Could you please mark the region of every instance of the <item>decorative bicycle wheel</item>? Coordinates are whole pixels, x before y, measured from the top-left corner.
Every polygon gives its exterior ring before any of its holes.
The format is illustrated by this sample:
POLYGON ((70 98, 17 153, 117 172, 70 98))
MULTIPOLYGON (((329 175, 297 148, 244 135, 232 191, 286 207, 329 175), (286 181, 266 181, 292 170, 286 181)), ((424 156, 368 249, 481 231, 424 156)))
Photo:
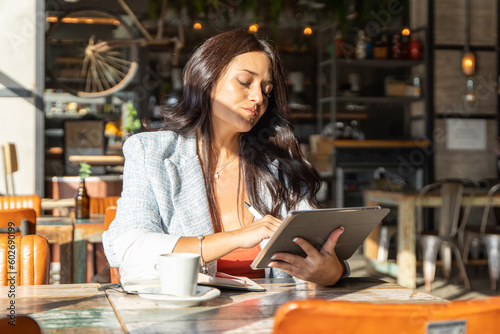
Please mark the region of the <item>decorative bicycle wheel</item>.
POLYGON ((134 34, 127 24, 116 15, 100 10, 79 10, 65 13, 58 17, 49 19, 51 25, 46 34, 46 65, 47 73, 60 88, 74 95, 84 97, 101 97, 124 89, 134 77, 138 68, 138 40, 134 38, 134 34))

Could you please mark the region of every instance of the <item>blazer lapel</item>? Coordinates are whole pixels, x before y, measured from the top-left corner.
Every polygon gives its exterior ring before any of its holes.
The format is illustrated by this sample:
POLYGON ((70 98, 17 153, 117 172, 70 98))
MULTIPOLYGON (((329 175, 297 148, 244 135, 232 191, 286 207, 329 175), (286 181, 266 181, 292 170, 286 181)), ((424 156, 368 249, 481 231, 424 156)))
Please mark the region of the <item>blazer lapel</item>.
POLYGON ((164 162, 167 169, 172 187, 172 203, 175 209, 174 219, 183 220, 184 231, 185 235, 193 235, 210 234, 214 233, 207 197, 205 184, 201 167, 196 150, 196 141, 195 137, 191 137, 185 138, 179 135, 175 152, 164 162))

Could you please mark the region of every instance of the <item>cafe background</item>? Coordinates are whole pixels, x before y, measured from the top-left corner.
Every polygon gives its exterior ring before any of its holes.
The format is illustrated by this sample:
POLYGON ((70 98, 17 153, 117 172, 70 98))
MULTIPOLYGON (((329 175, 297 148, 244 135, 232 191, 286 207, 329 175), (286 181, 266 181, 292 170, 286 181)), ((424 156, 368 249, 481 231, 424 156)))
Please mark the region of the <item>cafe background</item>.
MULTIPOLYGON (((344 191, 340 205, 358 205, 362 187, 369 185, 382 173, 413 188, 443 177, 496 178, 498 174, 497 159, 499 76, 498 29, 499 10, 497 2, 487 0, 371 1, 199 1, 168 1, 162 16, 161 1, 124 1, 152 37, 162 28, 166 37, 175 39, 173 43, 138 43, 138 71, 123 90, 97 97, 75 96, 58 86, 64 75, 49 76, 55 67, 50 45, 46 43, 47 31, 57 23, 57 18, 69 11, 90 8, 109 12, 130 25, 133 38, 144 38, 143 34, 117 0, 101 1, 28 0, 15 4, 0 0, 0 144, 8 141, 16 144, 20 170, 14 175, 17 194, 37 193, 43 197, 72 197, 77 184, 77 166, 68 160, 69 154, 116 154, 128 134, 139 130, 121 129, 131 110, 137 111, 137 119, 147 118, 155 127, 161 125, 158 113, 161 107, 174 101, 180 87, 180 73, 194 47, 217 32, 236 27, 247 27, 254 23, 276 43, 284 62, 291 96, 291 109, 296 125, 296 135, 310 159, 321 172, 327 186, 322 196, 336 205, 333 197, 344 191), (96 147, 71 149, 71 135, 88 122, 101 121, 103 135, 96 147), (467 73, 460 64, 468 51, 474 55, 474 73, 467 73), (417 43, 418 55, 413 58, 407 53, 411 43, 417 43), (73 188, 62 194, 62 186, 67 180, 73 188), (179 24, 184 35, 182 46, 177 48, 180 35, 179 24), (386 59, 378 53, 384 45, 387 51, 386 59), (410 36, 402 35, 403 28, 409 28, 410 36), (393 47, 399 43, 399 54, 393 47), (158 17, 164 17, 159 26, 158 17)), ((119 169, 108 167, 94 167, 92 178, 106 186, 93 189, 95 196, 119 195, 121 178, 119 169)), ((64 29, 64 38, 71 39, 87 32, 76 22, 73 29, 64 29)), ((5 188, 3 178, 0 182, 0 194, 5 188)), ((71 70, 71 64, 65 64, 64 70, 71 70)))

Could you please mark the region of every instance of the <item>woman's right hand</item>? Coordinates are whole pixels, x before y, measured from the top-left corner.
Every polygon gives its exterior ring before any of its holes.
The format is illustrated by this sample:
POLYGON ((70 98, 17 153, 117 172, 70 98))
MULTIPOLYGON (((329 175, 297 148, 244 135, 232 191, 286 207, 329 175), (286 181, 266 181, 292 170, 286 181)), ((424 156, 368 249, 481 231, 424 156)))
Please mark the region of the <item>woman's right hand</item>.
MULTIPOLYGON (((236 249, 241 248, 251 248, 259 244, 262 240, 270 238, 278 228, 282 221, 270 215, 266 215, 261 219, 238 229, 230 231, 211 234, 207 234, 203 240, 202 247, 203 258, 207 263, 218 259, 236 249)), ((181 252, 200 253, 200 242, 198 237, 180 237, 172 252, 181 252)))
POLYGON ((255 246, 265 239, 267 239, 271 237, 283 221, 270 215, 267 215, 262 218, 247 225, 239 229, 232 231, 237 239, 237 242, 240 248, 251 248, 255 246))

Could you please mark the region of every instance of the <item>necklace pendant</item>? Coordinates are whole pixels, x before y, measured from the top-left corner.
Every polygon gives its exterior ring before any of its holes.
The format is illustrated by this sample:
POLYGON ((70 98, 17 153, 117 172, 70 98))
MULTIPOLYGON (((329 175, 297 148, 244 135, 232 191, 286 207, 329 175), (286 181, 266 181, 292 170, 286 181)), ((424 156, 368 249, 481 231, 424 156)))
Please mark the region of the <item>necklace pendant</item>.
POLYGON ((217 173, 216 172, 214 176, 216 180, 217 179, 219 178, 219 174, 217 173))

